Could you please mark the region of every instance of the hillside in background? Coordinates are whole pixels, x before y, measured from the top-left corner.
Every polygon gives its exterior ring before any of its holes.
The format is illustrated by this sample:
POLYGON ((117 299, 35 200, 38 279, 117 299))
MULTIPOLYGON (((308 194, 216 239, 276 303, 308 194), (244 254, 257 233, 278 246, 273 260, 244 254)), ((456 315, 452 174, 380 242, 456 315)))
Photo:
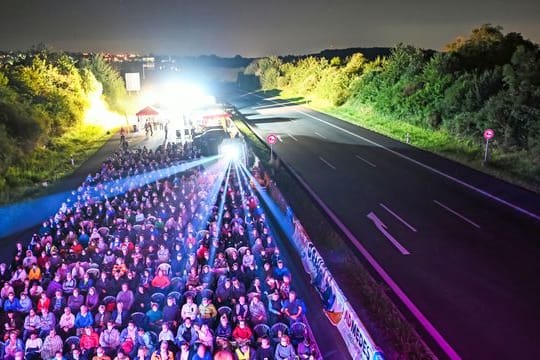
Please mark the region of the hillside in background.
POLYGON ((365 58, 369 60, 374 60, 378 57, 385 57, 391 55, 392 48, 384 47, 352 47, 354 48, 336 49, 326 49, 321 51, 317 53, 308 54, 304 55, 285 55, 279 57, 285 62, 289 62, 311 57, 322 58, 329 60, 336 57, 344 60, 349 57, 357 53, 362 53, 365 58))

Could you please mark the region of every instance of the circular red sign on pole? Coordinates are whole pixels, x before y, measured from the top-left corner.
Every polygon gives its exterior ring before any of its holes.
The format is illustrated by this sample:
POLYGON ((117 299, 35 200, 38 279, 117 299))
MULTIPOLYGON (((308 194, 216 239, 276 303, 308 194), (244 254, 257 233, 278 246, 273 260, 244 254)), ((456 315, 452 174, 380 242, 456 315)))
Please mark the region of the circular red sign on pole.
POLYGON ((491 139, 495 136, 495 132, 491 129, 486 129, 484 132, 484 137, 486 140, 490 140, 491 139))
POLYGON ((277 140, 277 136, 273 134, 271 134, 267 136, 267 139, 266 137, 268 143, 272 145, 276 144, 277 140))

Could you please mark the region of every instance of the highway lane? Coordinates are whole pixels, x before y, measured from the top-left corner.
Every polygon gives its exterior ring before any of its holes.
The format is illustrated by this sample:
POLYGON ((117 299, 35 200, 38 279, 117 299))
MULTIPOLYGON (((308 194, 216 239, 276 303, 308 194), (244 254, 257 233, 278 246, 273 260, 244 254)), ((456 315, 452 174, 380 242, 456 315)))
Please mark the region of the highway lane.
MULTIPOLYGON (((261 136, 276 133, 282 139, 274 148, 277 154, 293 167, 356 236, 403 290, 455 351, 463 358, 506 358, 512 356, 540 357, 540 345, 534 339, 540 331, 540 314, 536 305, 540 299, 540 287, 536 277, 540 269, 537 259, 540 252, 539 222, 457 183, 348 133, 316 120, 313 116, 390 147, 433 166, 432 156, 330 117, 296 106, 279 107, 254 95, 231 98, 246 114, 261 136), (371 212, 385 224, 387 232, 411 255, 404 255, 375 225, 371 212)), ((526 207, 539 198, 478 174, 474 174, 464 179, 497 194, 512 193, 523 199, 526 207)), ((440 160, 441 169, 459 177, 470 174, 449 161, 440 160)))

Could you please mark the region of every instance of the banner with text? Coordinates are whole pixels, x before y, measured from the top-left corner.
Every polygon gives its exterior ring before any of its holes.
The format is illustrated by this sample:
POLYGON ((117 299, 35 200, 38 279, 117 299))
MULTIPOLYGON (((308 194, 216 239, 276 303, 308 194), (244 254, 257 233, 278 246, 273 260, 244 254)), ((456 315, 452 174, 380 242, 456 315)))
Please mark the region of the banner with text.
POLYGON ((351 355, 354 359, 371 360, 384 360, 383 354, 378 349, 361 321, 341 290, 325 264, 324 260, 307 235, 299 221, 295 218, 294 223, 295 227, 293 238, 295 245, 301 256, 305 271, 309 274, 323 301, 326 315, 329 319, 338 329, 345 341, 351 355))

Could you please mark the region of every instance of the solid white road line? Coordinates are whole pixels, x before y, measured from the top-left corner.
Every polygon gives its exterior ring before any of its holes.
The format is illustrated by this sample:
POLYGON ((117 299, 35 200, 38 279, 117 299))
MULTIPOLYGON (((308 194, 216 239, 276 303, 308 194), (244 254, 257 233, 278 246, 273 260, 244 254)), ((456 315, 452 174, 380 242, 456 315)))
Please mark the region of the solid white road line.
POLYGON ((326 137, 317 132, 314 133, 314 134, 324 139, 328 139, 326 137))
POLYGON ((417 230, 398 215, 382 203, 379 204, 379 205, 401 222, 411 230, 411 231, 416 232, 417 232, 417 230))
MULTIPOLYGON (((411 162, 459 184, 469 189, 477 192, 491 199, 507 206, 521 213, 540 221, 540 215, 536 214, 510 202, 468 183, 445 173, 419 161, 398 152, 376 142, 326 121, 303 111, 292 109, 296 112, 312 118, 329 126, 337 129, 350 135, 361 139, 368 143, 383 149, 395 155, 411 162)), ((266 98, 258 95, 254 95, 264 99, 266 98)), ((266 101, 272 101, 271 99, 266 101)))
POLYGON ((392 244, 399 250, 402 255, 410 255, 410 252, 397 240, 386 230, 387 226, 372 212, 370 212, 367 216, 368 219, 372 220, 375 225, 392 244))
POLYGON ((297 138, 292 135, 293 134, 287 133, 288 137, 292 138, 294 141, 298 141, 297 138))
POLYGON ((361 155, 355 155, 356 158, 364 162, 373 167, 376 167, 376 165, 360 156, 361 155))
POLYGON ((456 211, 450 208, 436 200, 433 200, 436 204, 442 207, 453 214, 472 225, 477 228, 480 229, 480 226, 474 222, 464 216, 460 214, 456 211))
POLYGON ((336 170, 336 167, 335 167, 330 163, 322 157, 320 156, 319 155, 319 159, 323 162, 328 166, 334 170, 336 170))

